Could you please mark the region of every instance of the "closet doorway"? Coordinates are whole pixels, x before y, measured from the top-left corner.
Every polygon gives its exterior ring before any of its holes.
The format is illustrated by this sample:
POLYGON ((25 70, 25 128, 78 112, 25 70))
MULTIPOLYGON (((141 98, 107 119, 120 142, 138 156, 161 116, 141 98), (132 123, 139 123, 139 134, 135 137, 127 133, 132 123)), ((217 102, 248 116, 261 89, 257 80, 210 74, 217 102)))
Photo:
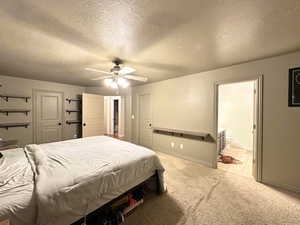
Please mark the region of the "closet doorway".
POLYGON ((113 132, 114 136, 118 136, 119 134, 119 99, 114 99, 113 102, 114 106, 113 104, 113 132))
POLYGON ((253 178, 258 181, 261 181, 261 147, 262 125, 262 77, 257 77, 259 78, 239 81, 222 82, 216 84, 216 122, 217 140, 216 163, 216 168, 221 169, 227 172, 233 173, 244 176, 253 178))
POLYGON ((120 139, 124 138, 124 132, 125 132, 124 128, 125 124, 125 100, 123 96, 105 96, 104 99, 104 109, 105 115, 104 113, 105 129, 106 127, 105 132, 106 135, 114 137, 120 139))

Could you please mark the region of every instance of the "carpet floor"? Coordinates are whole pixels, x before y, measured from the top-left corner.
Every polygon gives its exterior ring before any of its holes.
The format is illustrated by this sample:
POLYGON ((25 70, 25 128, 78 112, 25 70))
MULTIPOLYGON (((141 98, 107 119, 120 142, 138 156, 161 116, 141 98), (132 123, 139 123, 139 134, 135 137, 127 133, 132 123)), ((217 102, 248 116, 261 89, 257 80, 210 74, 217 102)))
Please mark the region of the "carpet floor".
POLYGON ((223 152, 224 155, 231 156, 239 161, 238 163, 234 164, 225 164, 221 162, 218 162, 218 169, 220 169, 233 173, 243 176, 245 176, 253 178, 252 173, 252 165, 253 153, 254 152, 243 149, 227 146, 223 152))
POLYGON ((166 170, 165 175, 165 180, 168 188, 168 192, 160 196, 154 195, 148 196, 144 204, 137 208, 126 220, 125 225, 300 225, 300 195, 276 189, 256 182, 252 179, 234 174, 229 172, 207 168, 195 163, 170 156, 159 152, 159 156, 166 170))

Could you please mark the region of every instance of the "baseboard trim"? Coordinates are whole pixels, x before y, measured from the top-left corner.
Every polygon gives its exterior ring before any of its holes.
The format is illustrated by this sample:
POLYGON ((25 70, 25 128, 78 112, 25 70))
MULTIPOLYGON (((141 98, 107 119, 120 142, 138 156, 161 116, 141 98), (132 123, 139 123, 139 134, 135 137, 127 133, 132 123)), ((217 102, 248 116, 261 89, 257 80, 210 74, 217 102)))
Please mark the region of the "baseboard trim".
POLYGON ((191 161, 195 163, 197 163, 202 165, 206 167, 213 168, 212 164, 209 163, 205 161, 196 159, 186 156, 185 156, 178 154, 165 150, 164 150, 161 148, 153 147, 154 151, 160 152, 170 155, 186 160, 191 161))
POLYGON ((276 182, 265 179, 262 179, 262 183, 268 185, 278 188, 289 191, 299 194, 300 194, 300 188, 292 185, 284 184, 280 184, 276 182))

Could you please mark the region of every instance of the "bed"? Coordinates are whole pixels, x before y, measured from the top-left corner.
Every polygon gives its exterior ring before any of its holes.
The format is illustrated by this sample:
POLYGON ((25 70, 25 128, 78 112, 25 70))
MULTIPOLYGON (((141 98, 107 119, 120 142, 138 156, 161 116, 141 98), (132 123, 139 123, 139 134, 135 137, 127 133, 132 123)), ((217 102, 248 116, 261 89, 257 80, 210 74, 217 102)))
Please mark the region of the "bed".
MULTIPOLYGON (((32 170, 32 176, 30 180, 34 180, 33 188, 30 190, 34 200, 35 212, 31 214, 35 217, 35 222, 30 225, 68 225, 74 222, 124 193, 128 190, 143 182, 152 176, 157 172, 160 191, 164 190, 163 174, 164 170, 159 159, 154 152, 146 148, 105 136, 98 136, 39 145, 29 145, 25 147, 24 151, 27 157, 27 162, 26 169, 29 163, 32 170)), ((2 203, 2 196, 0 193, 0 200, 2 203)))
POLYGON ((35 203, 34 186, 33 175, 31 167, 27 159, 24 151, 20 148, 0 152, 4 155, 0 160, 0 221, 2 221, 9 218, 12 225, 33 225, 35 220, 35 203))

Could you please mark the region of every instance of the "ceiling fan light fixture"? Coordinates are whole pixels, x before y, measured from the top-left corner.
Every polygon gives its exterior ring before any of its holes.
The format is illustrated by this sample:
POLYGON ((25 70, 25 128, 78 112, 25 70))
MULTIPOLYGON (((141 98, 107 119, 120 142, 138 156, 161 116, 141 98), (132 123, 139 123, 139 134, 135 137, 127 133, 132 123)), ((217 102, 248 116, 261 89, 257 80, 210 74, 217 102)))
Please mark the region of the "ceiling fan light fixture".
POLYGON ((116 81, 113 81, 110 85, 111 88, 116 89, 118 88, 118 85, 116 81))
POLYGON ((127 88, 129 86, 129 82, 125 79, 121 77, 120 76, 117 80, 118 85, 124 87, 122 88, 127 88))
POLYGON ((114 66, 110 71, 110 72, 100 70, 91 68, 84 68, 87 70, 94 72, 100 73, 107 74, 106 76, 101 76, 90 80, 104 80, 104 84, 108 87, 115 89, 117 89, 121 87, 124 88, 128 88, 126 87, 130 86, 130 82, 127 81, 129 80, 133 80, 141 82, 145 82, 149 79, 147 77, 131 74, 132 73, 136 71, 136 69, 129 67, 121 65, 122 63, 123 65, 123 61, 117 58, 113 61, 114 66))
POLYGON ((112 79, 104 79, 104 82, 106 86, 112 86, 110 85, 114 82, 113 81, 112 79))
POLYGON ((129 86, 129 82, 125 81, 122 85, 123 88, 127 88, 129 86))

